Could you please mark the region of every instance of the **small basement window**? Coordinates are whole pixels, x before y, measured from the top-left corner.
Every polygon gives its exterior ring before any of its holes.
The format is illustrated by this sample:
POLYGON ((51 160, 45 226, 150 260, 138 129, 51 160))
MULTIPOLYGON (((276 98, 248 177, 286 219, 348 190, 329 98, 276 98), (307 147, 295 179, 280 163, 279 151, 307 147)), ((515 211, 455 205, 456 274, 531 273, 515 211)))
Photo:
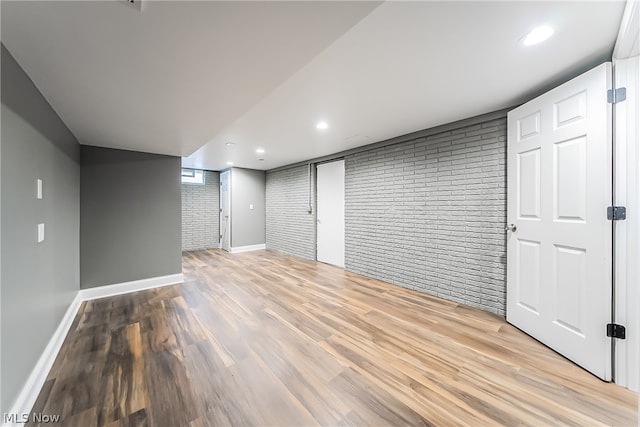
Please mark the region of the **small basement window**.
POLYGON ((185 184, 200 184, 200 185, 204 184, 204 173, 202 170, 188 169, 182 168, 181 173, 181 182, 185 184))

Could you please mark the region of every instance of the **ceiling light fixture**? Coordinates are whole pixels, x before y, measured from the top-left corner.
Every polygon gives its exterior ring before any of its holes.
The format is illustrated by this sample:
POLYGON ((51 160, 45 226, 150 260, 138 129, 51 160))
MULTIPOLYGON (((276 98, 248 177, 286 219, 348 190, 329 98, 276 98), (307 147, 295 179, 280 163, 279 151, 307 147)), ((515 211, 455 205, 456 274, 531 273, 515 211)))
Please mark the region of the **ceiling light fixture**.
POLYGON ((323 121, 316 123, 316 128, 320 130, 324 130, 328 128, 328 123, 324 121, 323 121))
POLYGON ((234 163, 230 161, 229 162, 228 160, 227 165, 232 166, 234 163))
POLYGON ((232 145, 236 145, 232 142, 226 142, 226 143, 225 145, 229 147, 234 146, 232 145))
POLYGON ((535 28, 528 33, 524 38, 522 42, 524 46, 532 46, 540 43, 546 40, 551 37, 554 32, 553 28, 548 26, 544 25, 535 28))
POLYGON ((257 148, 259 149, 256 149, 256 153, 259 154, 264 154, 265 152, 265 150, 261 148, 257 148))

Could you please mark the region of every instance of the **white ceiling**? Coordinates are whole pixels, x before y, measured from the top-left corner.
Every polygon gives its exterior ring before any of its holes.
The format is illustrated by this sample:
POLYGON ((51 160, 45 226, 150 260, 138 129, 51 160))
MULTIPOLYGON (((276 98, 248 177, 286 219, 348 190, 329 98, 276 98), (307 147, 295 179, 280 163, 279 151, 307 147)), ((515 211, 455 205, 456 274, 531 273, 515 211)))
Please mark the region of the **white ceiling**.
POLYGON ((233 166, 268 169, 321 156, 521 103, 611 55, 624 7, 624 1, 441 2, 429 1, 372 3, 368 2, 145 2, 141 13, 117 2, 2 2, 2 40, 82 144, 186 156, 184 166, 218 170, 233 166), (541 24, 551 25, 557 31, 546 43, 526 48, 517 43, 526 32, 541 24), (320 120, 327 120, 330 128, 319 132, 314 125, 320 120), (255 154, 256 147, 266 149, 265 155, 255 154))
POLYGON ((380 3, 358 2, 230 2, 144 1, 141 13, 122 1, 7 1, 2 1, 2 41, 78 139, 83 144, 175 155, 189 155, 234 121, 365 16, 380 3))

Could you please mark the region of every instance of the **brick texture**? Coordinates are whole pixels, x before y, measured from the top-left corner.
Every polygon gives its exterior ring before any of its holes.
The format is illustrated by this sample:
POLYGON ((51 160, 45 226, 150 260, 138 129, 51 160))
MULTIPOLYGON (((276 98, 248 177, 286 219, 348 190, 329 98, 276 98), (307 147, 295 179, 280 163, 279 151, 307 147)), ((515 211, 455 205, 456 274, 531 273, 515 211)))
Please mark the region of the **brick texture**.
MULTIPOLYGON (((315 260, 316 256, 315 229, 315 216, 308 213, 309 195, 308 167, 304 165, 292 168, 276 171, 268 171, 266 177, 266 248, 274 249, 310 260, 315 260)), ((316 186, 312 183, 312 189, 316 186)))
POLYGON ((503 229, 506 219, 506 119, 498 119, 407 142, 357 153, 345 157, 345 261, 347 270, 503 315, 506 307, 506 243, 503 229))
POLYGON ((219 248, 219 190, 220 189, 219 172, 205 171, 205 185, 189 184, 181 184, 182 196, 182 250, 187 251, 214 248, 219 248))
MULTIPOLYGON (((347 270, 502 315, 506 309, 506 241, 503 229, 506 219, 506 118, 501 118, 386 147, 376 148, 345 156, 345 261, 347 270)), ((267 173, 267 247, 310 259, 315 259, 315 217, 306 213, 308 194, 307 167, 303 166, 267 173)))

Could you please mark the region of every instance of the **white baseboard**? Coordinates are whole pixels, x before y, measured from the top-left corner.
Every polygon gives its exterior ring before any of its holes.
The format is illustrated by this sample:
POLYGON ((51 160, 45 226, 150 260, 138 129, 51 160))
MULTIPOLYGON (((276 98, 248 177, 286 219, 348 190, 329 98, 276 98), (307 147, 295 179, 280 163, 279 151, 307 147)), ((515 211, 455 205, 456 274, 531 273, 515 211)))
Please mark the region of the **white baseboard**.
POLYGON ((182 273, 178 274, 157 277, 133 281, 110 285, 84 289, 80 289, 79 293, 83 301, 108 297, 123 294, 180 283, 184 282, 184 277, 182 273))
MULTIPOLYGON (((22 420, 23 414, 29 414, 43 386, 69 330, 80 307, 83 300, 78 292, 68 308, 40 357, 15 401, 9 413, 16 415, 18 420, 22 420)), ((12 424, 8 424, 4 423, 4 413, 3 416, 3 426, 12 425, 22 425, 22 423, 12 424)))
MULTIPOLYGON (((79 290, 60 322, 11 408, 8 414, 15 414, 18 420, 22 420, 23 414, 29 414, 43 386, 77 313, 83 301, 91 300, 175 284, 182 283, 184 279, 183 274, 176 274, 92 288, 79 290)), ((2 426, 17 425, 24 425, 20 422, 11 424, 5 423, 3 413, 2 426)))
POLYGON ((266 245, 264 244, 258 244, 260 245, 255 245, 236 247, 231 247, 229 252, 232 253, 237 253, 253 251, 266 249, 266 245))

